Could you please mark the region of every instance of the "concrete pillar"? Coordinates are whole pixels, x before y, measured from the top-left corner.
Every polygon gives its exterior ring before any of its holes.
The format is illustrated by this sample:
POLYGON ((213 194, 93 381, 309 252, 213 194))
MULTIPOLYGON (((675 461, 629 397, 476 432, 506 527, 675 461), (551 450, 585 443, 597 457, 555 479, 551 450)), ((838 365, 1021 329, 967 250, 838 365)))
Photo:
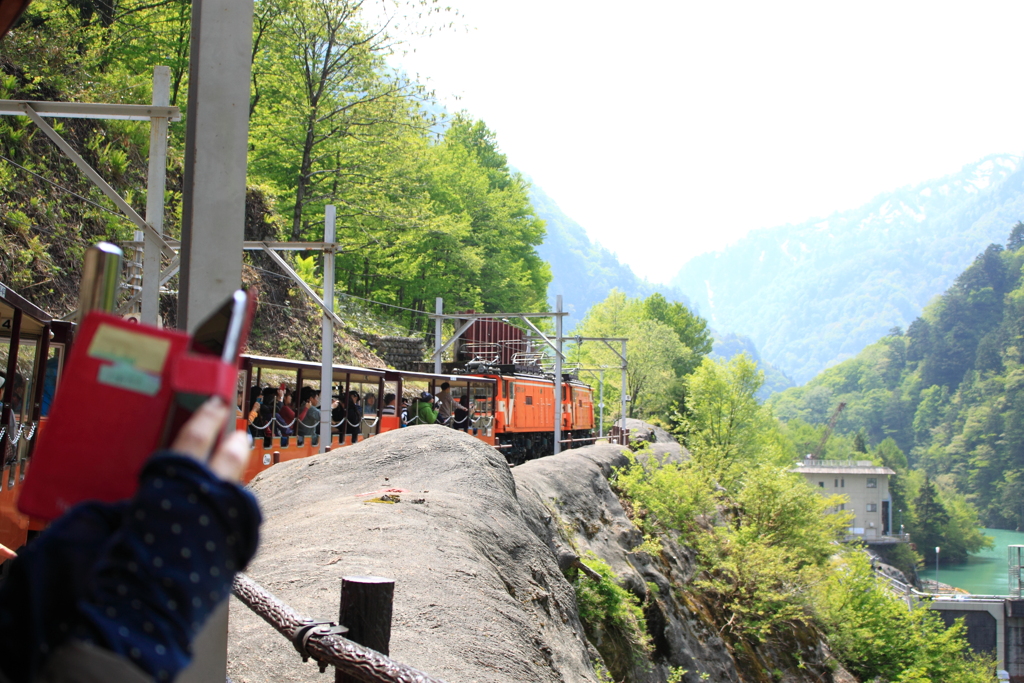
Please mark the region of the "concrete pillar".
POLYGON ((181 265, 179 290, 178 327, 191 331, 223 302, 241 284, 241 261, 244 232, 251 66, 253 0, 193 0, 190 75, 188 99, 181 241, 181 265))

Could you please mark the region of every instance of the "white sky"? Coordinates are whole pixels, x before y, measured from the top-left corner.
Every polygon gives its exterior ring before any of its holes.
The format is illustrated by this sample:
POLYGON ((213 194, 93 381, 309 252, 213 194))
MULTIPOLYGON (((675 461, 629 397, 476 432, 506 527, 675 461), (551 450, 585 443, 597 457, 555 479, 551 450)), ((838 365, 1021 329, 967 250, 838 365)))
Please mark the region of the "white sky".
POLYGON ((571 0, 441 0, 461 12, 455 28, 409 43, 416 50, 395 62, 427 82, 450 110, 464 109, 490 126, 511 163, 528 175, 595 239, 614 251, 640 275, 666 282, 692 256, 724 247, 752 229, 800 221, 860 205, 878 193, 954 172, 990 153, 1024 153, 1024 90, 1022 76, 1024 2, 731 2, 666 0, 633 4, 571 0))

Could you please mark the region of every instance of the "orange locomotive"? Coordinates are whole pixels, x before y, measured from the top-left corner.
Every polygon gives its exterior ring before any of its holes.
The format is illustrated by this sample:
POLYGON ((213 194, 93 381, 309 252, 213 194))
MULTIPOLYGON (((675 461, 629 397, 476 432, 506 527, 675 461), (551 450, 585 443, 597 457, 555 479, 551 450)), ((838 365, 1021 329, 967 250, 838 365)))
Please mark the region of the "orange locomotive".
MULTIPOLYGON (((554 378, 543 375, 515 374, 510 376, 493 376, 497 383, 497 407, 495 431, 496 445, 503 450, 510 464, 519 464, 527 460, 553 453, 554 401, 554 378)), ((565 377, 562 383, 562 408, 561 412, 563 449, 589 443, 594 425, 594 407, 591 388, 577 380, 565 377)))
MULTIPOLYGON (((543 355, 535 352, 521 329, 501 320, 480 318, 467 328, 455 351, 457 361, 453 371, 492 378, 496 381, 495 446, 503 450, 510 464, 519 464, 529 459, 551 454, 553 449, 555 409, 554 404, 554 376, 542 367, 543 355)), ((595 425, 592 389, 570 374, 562 374, 561 434, 563 450, 592 442, 595 425)))

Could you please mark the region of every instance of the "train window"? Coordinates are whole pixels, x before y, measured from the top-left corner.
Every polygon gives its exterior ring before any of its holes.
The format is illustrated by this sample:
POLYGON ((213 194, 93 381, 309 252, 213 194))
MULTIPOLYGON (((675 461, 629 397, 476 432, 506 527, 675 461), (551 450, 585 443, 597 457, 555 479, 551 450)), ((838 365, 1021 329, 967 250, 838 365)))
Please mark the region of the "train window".
POLYGON ((528 405, 532 405, 533 403, 533 397, 529 395, 528 394, 525 398, 525 404, 528 405))

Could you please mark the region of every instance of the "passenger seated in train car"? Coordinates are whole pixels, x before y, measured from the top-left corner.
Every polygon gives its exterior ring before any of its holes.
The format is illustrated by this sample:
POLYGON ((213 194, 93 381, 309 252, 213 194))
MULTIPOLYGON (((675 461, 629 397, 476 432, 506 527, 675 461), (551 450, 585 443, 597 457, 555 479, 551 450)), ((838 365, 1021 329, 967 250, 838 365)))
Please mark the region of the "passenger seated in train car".
POLYGON ((417 420, 415 424, 433 424, 437 421, 438 413, 433 407, 433 398, 429 391, 423 391, 417 404, 416 413, 417 420))
POLYGON ((400 426, 404 427, 408 425, 409 417, 409 400, 403 396, 401 400, 400 421, 400 426))
POLYGON ((15 372, 14 378, 12 398, 11 402, 12 414, 21 416, 24 406, 25 380, 19 372, 15 372))
POLYGON ((359 391, 351 390, 348 395, 348 406, 344 416, 345 421, 342 427, 341 433, 346 437, 351 437, 351 443, 356 443, 361 432, 362 418, 362 412, 359 405, 360 399, 359 391))
POLYGON ((297 421, 296 425, 297 443, 300 446, 304 445, 305 438, 310 436, 312 445, 318 445, 321 414, 319 409, 320 399, 320 390, 309 387, 303 387, 300 393, 300 409, 296 416, 297 421))
POLYGON ((463 394, 455 406, 453 424, 454 428, 463 431, 468 431, 472 420, 473 408, 469 400, 469 394, 463 394))
POLYGON ((256 552, 261 515, 255 498, 238 484, 250 455, 244 432, 235 432, 208 456, 230 415, 230 407, 215 399, 205 403, 185 425, 168 450, 153 454, 139 475, 139 490, 132 499, 112 504, 89 502, 78 505, 53 523, 13 560, 0 590, 0 680, 13 682, 80 683, 91 681, 135 683, 173 680, 191 661, 190 644, 213 611, 229 596, 235 572, 244 569, 256 552))
POLYGON ((46 417, 49 413, 56 389, 59 371, 60 359, 56 354, 47 359, 42 398, 41 412, 41 416, 46 417))
POLYGON ((367 393, 364 398, 362 411, 364 415, 376 415, 377 410, 376 399, 376 395, 373 393, 367 393))
POLYGON ((277 399, 278 391, 275 387, 267 386, 262 390, 261 397, 260 412, 256 419, 258 423, 257 428, 261 433, 264 440, 264 449, 271 448, 273 444, 277 407, 277 399))
POLYGON ((281 437, 281 447, 288 447, 288 438, 294 433, 295 419, 296 414, 292 407, 292 400, 293 396, 291 391, 286 389, 277 410, 275 417, 275 433, 281 437))
MULTIPOLYGON (((3 427, 3 432, 7 434, 12 434, 17 428, 15 420, 15 412, 12 406, 9 416, 8 424, 3 427)), ((3 403, 2 399, 3 395, 3 389, 6 383, 6 373, 0 371, 0 411, 3 407, 3 403)))
POLYGON ((438 423, 451 426, 451 421, 454 410, 454 401, 451 394, 449 382, 442 382, 436 398, 436 405, 438 413, 437 418, 438 423))
POLYGON ((249 395, 251 403, 247 418, 248 426, 247 428, 250 435, 250 442, 254 443, 256 438, 262 437, 257 427, 260 411, 262 407, 262 397, 259 387, 254 385, 250 388, 249 395))
POLYGON ((382 415, 389 416, 394 416, 396 413, 396 397, 394 393, 387 393, 384 397, 384 404, 382 410, 382 415))

